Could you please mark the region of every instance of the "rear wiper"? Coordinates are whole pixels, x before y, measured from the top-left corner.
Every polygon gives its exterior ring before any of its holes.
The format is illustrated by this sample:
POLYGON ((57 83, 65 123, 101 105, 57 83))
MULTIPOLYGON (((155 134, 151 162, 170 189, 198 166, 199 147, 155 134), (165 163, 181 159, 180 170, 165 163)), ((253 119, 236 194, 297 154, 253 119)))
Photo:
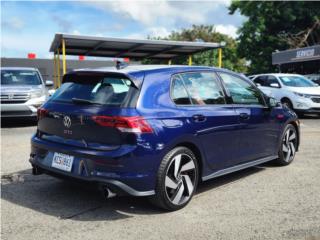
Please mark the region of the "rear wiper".
POLYGON ((74 103, 81 104, 88 104, 103 105, 100 103, 94 102, 86 99, 74 98, 72 98, 72 102, 74 103))

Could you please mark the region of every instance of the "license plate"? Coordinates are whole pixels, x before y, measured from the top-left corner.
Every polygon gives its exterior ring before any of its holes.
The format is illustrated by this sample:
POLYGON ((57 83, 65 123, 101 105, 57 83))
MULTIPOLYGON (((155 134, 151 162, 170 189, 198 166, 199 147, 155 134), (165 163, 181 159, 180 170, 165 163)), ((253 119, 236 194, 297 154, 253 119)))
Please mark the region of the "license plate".
POLYGON ((71 172, 73 162, 74 158, 74 156, 72 156, 60 153, 54 153, 53 160, 52 159, 52 164, 51 166, 53 167, 64 171, 71 172))

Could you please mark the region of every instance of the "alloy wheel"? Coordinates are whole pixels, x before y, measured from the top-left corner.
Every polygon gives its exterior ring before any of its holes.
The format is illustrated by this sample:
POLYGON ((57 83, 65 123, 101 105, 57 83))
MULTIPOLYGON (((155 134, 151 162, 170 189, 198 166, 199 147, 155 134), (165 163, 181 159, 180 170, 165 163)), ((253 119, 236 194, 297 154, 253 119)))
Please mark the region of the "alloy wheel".
POLYGON ((177 205, 181 205, 188 201, 191 197, 194 191, 196 178, 196 167, 193 158, 186 154, 179 154, 174 157, 169 166, 166 173, 165 182, 165 191, 168 198, 172 204, 177 205))
POLYGON ((292 161, 295 155, 296 151, 296 145, 297 137, 296 132, 292 129, 289 128, 285 133, 283 139, 282 146, 282 150, 284 155, 284 159, 287 163, 288 162, 292 161))

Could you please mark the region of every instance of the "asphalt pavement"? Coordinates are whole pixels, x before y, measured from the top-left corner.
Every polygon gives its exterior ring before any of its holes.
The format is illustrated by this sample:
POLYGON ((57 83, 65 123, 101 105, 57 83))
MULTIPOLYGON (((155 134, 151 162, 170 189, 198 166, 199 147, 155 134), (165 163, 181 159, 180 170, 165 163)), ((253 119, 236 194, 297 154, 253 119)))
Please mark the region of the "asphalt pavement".
POLYGON ((155 208, 145 198, 121 197, 104 200, 99 192, 89 186, 78 185, 44 175, 36 176, 31 175, 31 167, 28 161, 30 150, 30 137, 36 131, 35 122, 26 120, 2 121, 1 137, 1 239, 41 240, 58 239, 113 239, 234 239, 295 239, 320 240, 320 119, 310 117, 301 120, 302 137, 300 150, 297 154, 294 162, 286 167, 278 167, 270 163, 248 169, 211 180, 200 185, 197 193, 187 207, 177 212, 164 212, 155 208))

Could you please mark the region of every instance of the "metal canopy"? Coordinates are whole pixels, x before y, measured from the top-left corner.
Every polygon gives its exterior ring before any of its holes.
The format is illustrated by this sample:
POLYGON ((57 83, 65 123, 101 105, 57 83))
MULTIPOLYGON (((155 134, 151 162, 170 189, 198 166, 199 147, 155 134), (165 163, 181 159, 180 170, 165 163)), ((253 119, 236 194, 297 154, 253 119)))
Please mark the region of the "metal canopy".
POLYGON ((96 37, 90 36, 84 36, 64 34, 56 34, 50 48, 50 52, 59 53, 63 47, 63 41, 65 44, 65 55, 75 55, 94 56, 105 57, 128 58, 139 60, 147 58, 158 59, 167 59, 167 60, 175 58, 179 56, 189 56, 195 53, 224 47, 224 44, 217 43, 199 42, 172 41, 160 40, 140 40, 117 38, 96 37))

